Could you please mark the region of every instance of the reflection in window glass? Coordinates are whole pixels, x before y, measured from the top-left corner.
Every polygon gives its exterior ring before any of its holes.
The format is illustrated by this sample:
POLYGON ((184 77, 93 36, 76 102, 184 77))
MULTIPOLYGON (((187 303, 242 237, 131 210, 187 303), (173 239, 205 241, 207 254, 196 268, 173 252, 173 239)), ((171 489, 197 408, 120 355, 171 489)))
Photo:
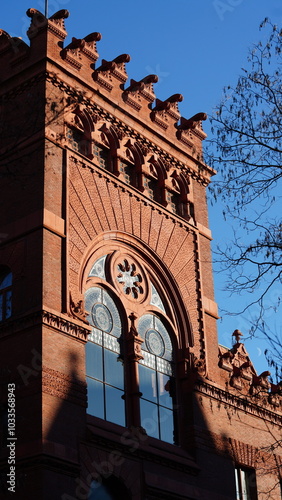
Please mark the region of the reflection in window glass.
POLYGON ((92 377, 87 377, 88 404, 88 413, 95 416, 100 418, 105 419, 104 398, 104 390, 103 383, 91 378, 92 377))
POLYGON ((123 389, 124 382, 123 378, 123 367, 122 363, 118 359, 116 353, 108 350, 109 349, 104 349, 104 354, 105 376, 105 382, 120 389, 123 389))
POLYGON ((4 320, 3 319, 3 296, 4 295, 0 294, 0 321, 4 320))
POLYGON ((254 469, 245 469, 240 467, 236 467, 235 470, 236 497, 236 500, 257 500, 256 474, 254 469))
POLYGON ((153 402, 157 402, 157 393, 156 374, 155 370, 153 370, 144 366, 140 365, 139 368, 139 381, 140 379, 139 386, 140 392, 142 392, 143 398, 153 402))
POLYGON ((140 360, 139 369, 139 388, 142 395, 140 400, 141 420, 141 424, 149 435, 170 443, 175 443, 174 428, 173 393, 174 380, 172 369, 172 346, 169 334, 164 324, 161 319, 151 314, 146 314, 140 318, 138 325, 138 332, 144 340, 142 347, 142 354, 144 359, 140 360))
POLYGON ((125 415, 124 406, 123 391, 115 388, 109 385, 105 385, 106 401, 106 420, 113 422, 122 426, 125 426, 125 415))
POLYGON ((103 379, 103 374, 102 347, 97 345, 96 344, 92 342, 88 342, 86 350, 86 364, 88 369, 87 372, 88 375, 98 380, 102 381, 103 379))
POLYGON ((173 411, 167 408, 161 407, 160 405, 159 410, 160 432, 160 439, 166 442, 173 444, 174 420, 173 411))
POLYGON ((146 431, 149 436, 154 437, 158 439, 160 438, 159 423, 158 406, 155 404, 145 400, 145 399, 141 398, 140 401, 141 423, 142 426, 146 431))
POLYGON ((86 292, 85 301, 85 307, 89 314, 87 318, 93 328, 86 346, 86 368, 88 387, 88 413, 123 426, 125 425, 124 379, 123 366, 120 360, 120 348, 121 324, 120 316, 117 308, 113 300, 106 291, 97 287, 92 287, 86 292))
POLYGON ((158 385, 158 394, 160 405, 164 406, 168 408, 173 408, 173 403, 172 399, 170 395, 172 391, 171 385, 172 381, 171 382, 171 377, 162 373, 157 373, 158 385))

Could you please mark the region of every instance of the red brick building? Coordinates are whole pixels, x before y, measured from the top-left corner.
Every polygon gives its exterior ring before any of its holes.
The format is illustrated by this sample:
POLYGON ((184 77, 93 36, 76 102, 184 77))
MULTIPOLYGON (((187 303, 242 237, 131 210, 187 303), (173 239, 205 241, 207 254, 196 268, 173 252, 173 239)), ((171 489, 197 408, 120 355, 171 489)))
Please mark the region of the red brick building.
POLYGON ((205 190, 214 172, 203 162, 202 149, 204 112, 185 120, 177 107, 183 96, 176 94, 163 101, 156 98, 154 91, 155 75, 127 82, 126 65, 131 58, 124 53, 111 61, 98 61, 97 45, 102 35, 95 32, 64 47, 66 10, 59 11, 48 20, 35 9, 29 9, 30 25, 28 32, 30 45, 0 30, 0 152, 1 186, 0 241, 1 471, 1 498, 60 500, 158 499, 189 500, 279 499, 281 476, 281 389, 269 383, 268 372, 257 374, 240 339, 240 332, 234 332, 234 347, 230 350, 218 345, 216 328, 217 308, 214 299, 206 198, 205 190), (17 462, 13 468, 13 445, 17 462))

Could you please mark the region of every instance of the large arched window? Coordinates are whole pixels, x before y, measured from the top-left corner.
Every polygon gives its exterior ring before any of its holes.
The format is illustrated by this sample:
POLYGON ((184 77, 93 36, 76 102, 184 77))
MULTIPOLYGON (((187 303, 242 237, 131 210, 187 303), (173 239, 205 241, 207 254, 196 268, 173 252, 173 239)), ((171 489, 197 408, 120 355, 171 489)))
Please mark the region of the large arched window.
POLYGON ((143 427, 148 435, 169 443, 177 443, 176 420, 176 399, 172 334, 172 323, 168 315, 169 306, 165 297, 162 298, 156 282, 152 282, 150 274, 136 259, 127 254, 122 254, 119 250, 108 255, 104 255, 93 262, 88 272, 88 288, 85 295, 85 308, 88 314, 87 318, 92 328, 86 347, 86 370, 88 389, 88 414, 122 425, 143 427), (124 381, 124 372, 127 377, 124 381))
POLYGON ((5 266, 0 269, 0 321, 10 318, 12 313, 12 274, 9 268, 5 266))
POLYGON ((117 307, 108 292, 101 288, 95 287, 91 287, 86 291, 85 304, 86 310, 89 314, 87 319, 93 328, 86 346, 86 369, 88 388, 88 412, 93 415, 101 418, 125 426, 124 391, 124 382, 123 367, 120 356, 120 340, 122 328, 120 316, 117 307))

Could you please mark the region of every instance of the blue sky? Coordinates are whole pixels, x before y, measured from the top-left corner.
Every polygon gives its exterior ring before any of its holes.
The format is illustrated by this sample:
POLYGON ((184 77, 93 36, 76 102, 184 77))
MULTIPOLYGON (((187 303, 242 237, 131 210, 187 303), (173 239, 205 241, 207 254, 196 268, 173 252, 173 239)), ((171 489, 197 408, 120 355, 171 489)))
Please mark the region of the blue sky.
MULTIPOLYGON (((182 93, 185 99, 180 105, 180 112, 186 119, 201 110, 211 115, 213 109, 220 100, 224 85, 235 84, 242 67, 246 67, 248 49, 265 35, 259 31, 259 23, 268 16, 273 22, 282 25, 282 0, 177 0, 173 2, 166 0, 144 0, 137 2, 108 0, 103 2, 86 0, 49 0, 49 16, 61 9, 68 9, 71 15, 66 21, 68 35, 67 44, 71 37, 81 38, 94 31, 102 32, 102 39, 98 44, 99 57, 110 60, 123 53, 130 53, 131 61, 127 66, 129 77, 138 80, 151 73, 158 74, 160 82, 154 86, 158 99, 165 99, 175 93, 182 93)), ((26 33, 30 22, 25 13, 28 8, 33 7, 44 12, 44 0, 27 1, 23 0, 11 0, 3 3, 0 28, 8 31, 10 35, 23 37, 27 42, 26 33)), ((231 334, 235 328, 241 329, 243 333, 247 333, 249 315, 240 318, 224 316, 218 323, 219 341, 225 345, 231 345, 231 334)), ((222 244, 231 233, 230 228, 222 219, 222 207, 220 202, 210 210, 210 224, 216 244, 222 244)), ((224 276, 215 274, 216 299, 221 309, 228 309, 231 303, 239 307, 246 303, 246 298, 231 298, 221 291, 224 286, 224 276)), ((263 353, 266 344, 260 339, 246 342, 247 348, 258 371, 261 372, 267 368, 263 353)), ((279 327, 277 315, 272 312, 268 319, 276 332, 279 327)), ((209 134, 209 125, 206 121, 204 128, 209 134)))

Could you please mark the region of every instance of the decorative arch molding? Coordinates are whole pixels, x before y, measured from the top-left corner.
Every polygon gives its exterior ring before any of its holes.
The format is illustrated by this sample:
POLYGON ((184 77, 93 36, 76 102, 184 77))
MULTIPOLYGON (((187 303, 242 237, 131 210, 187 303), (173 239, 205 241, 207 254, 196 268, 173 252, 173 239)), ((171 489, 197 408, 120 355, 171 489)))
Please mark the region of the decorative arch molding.
POLYGON ((77 117, 80 119, 86 133, 90 135, 93 132, 94 128, 94 124, 90 114, 89 113, 86 107, 84 107, 80 105, 76 105, 70 110, 66 117, 66 121, 71 123, 69 124, 74 124, 75 117, 77 117))
MULTIPOLYGON (((158 255, 143 241, 126 233, 115 231, 105 232, 96 237, 87 248, 81 261, 80 269, 78 278, 79 294, 79 299, 83 296, 91 267, 96 259, 105 255, 111 255, 110 259, 114 259, 118 263, 118 259, 123 260, 127 256, 138 266, 144 270, 144 285, 150 276, 152 282, 156 285, 166 305, 167 309, 166 315, 170 322, 172 329, 179 332, 178 347, 183 349, 193 347, 194 343, 193 333, 189 314, 185 308, 181 293, 171 272, 158 255)), ((155 307, 151 304, 150 308, 153 312, 155 307)), ((148 294, 149 290, 144 290, 144 295, 148 294)))
POLYGON ((95 125, 93 136, 94 141, 96 141, 102 144, 105 144, 105 138, 108 143, 108 146, 112 155, 115 156, 117 151, 120 146, 120 141, 117 135, 115 130, 111 125, 106 122, 102 120, 99 120, 95 125))

